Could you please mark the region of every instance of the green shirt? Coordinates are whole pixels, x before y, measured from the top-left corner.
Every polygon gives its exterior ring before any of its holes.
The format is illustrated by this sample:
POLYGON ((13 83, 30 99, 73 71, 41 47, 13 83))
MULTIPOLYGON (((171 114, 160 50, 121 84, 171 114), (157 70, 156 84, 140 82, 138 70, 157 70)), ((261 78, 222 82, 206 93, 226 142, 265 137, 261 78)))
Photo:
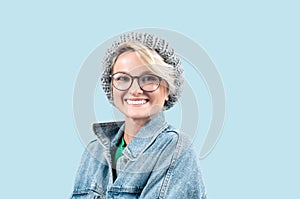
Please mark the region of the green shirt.
POLYGON ((118 159, 123 155, 122 153, 125 148, 126 148, 126 144, 123 137, 122 138, 117 147, 114 158, 114 165, 116 165, 118 159))

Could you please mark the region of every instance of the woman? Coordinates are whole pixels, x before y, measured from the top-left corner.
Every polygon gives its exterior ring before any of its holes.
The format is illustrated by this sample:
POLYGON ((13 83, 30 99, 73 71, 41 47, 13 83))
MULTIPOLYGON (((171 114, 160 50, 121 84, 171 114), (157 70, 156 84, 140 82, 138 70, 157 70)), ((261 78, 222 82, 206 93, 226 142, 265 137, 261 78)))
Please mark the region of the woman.
POLYGON ((182 91, 183 83, 183 71, 179 57, 175 53, 169 46, 167 42, 153 35, 146 33, 133 33, 122 34, 119 40, 115 41, 107 51, 103 63, 103 70, 101 78, 103 88, 110 102, 123 113, 125 118, 124 122, 99 123, 92 125, 97 138, 88 145, 83 155, 77 176, 72 197, 73 199, 102 198, 145 198, 149 199, 160 198, 181 199, 206 198, 204 186, 197 156, 189 139, 182 133, 166 123, 163 111, 172 107, 177 101, 182 91))

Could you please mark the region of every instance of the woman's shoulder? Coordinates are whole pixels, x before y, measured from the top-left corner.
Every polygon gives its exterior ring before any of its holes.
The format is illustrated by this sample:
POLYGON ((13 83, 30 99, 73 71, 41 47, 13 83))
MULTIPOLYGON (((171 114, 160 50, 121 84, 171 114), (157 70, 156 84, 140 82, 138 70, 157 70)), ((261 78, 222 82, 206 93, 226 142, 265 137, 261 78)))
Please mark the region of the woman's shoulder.
POLYGON ((182 153, 183 150, 190 149, 192 146, 192 140, 190 136, 179 129, 174 128, 174 127, 169 125, 168 128, 167 128, 158 135, 155 142, 156 142, 157 145, 159 143, 165 146, 168 146, 168 148, 173 148, 174 152, 182 153))
POLYGON ((170 140, 171 144, 171 148, 172 146, 175 154, 176 152, 178 156, 186 155, 190 156, 194 156, 198 158, 198 154, 195 146, 193 142, 193 138, 190 135, 179 129, 169 126, 166 130, 159 135, 160 136, 159 139, 170 140))
POLYGON ((190 135, 184 132, 180 129, 178 129, 170 125, 158 136, 162 137, 176 140, 182 142, 182 144, 186 144, 188 145, 192 144, 192 139, 190 135))
POLYGON ((104 153, 105 149, 101 143, 96 139, 93 140, 88 143, 87 144, 85 148, 84 155, 83 153, 83 158, 94 158, 98 159, 103 156, 103 151, 104 153))

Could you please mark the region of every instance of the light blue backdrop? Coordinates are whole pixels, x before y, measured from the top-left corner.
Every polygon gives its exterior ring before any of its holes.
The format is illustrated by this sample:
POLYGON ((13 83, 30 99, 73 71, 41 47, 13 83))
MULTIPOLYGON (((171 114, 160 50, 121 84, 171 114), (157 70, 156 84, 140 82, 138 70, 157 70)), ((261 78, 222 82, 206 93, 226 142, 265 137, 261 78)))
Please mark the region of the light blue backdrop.
POLYGON ((1 125, 0 154, 1 159, 0 180, 1 198, 41 198, 45 199, 68 198, 71 192, 75 175, 84 147, 77 134, 73 119, 72 98, 74 84, 81 65, 92 50, 101 43, 119 33, 137 28, 150 27, 164 28, 177 31, 191 38, 204 48, 216 65, 222 77, 226 93, 226 119, 221 138, 212 153, 201 162, 209 198, 213 199, 228 198, 234 199, 271 198, 299 198, 300 165, 299 160, 299 114, 300 110, 299 79, 300 65, 299 56, 300 36, 299 27, 299 6, 297 1, 213 1, 162 1, 154 0, 145 2, 139 1, 31 1, 0 2, 0 68, 1 101, 0 106, 1 125))

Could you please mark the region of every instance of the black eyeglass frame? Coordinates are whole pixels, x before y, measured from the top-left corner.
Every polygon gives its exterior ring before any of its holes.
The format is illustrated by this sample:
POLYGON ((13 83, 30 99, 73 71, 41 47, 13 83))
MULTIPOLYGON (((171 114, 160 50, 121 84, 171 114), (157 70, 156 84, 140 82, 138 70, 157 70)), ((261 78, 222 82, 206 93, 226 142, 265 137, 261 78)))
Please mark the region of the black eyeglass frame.
POLYGON ((125 72, 116 72, 116 73, 109 75, 110 79, 110 82, 111 80, 113 86, 118 90, 121 91, 125 91, 127 90, 132 86, 134 79, 137 79, 137 82, 141 90, 145 92, 153 92, 157 90, 160 87, 161 81, 164 79, 159 76, 152 74, 146 74, 139 76, 133 76, 125 72), (144 76, 148 76, 148 75, 156 77, 159 80, 158 83, 157 87, 153 90, 150 91, 146 90, 143 89, 140 84, 140 78, 144 76), (115 86, 113 82, 113 77, 118 74, 123 74, 127 75, 131 78, 131 82, 127 89, 120 89, 115 86))

